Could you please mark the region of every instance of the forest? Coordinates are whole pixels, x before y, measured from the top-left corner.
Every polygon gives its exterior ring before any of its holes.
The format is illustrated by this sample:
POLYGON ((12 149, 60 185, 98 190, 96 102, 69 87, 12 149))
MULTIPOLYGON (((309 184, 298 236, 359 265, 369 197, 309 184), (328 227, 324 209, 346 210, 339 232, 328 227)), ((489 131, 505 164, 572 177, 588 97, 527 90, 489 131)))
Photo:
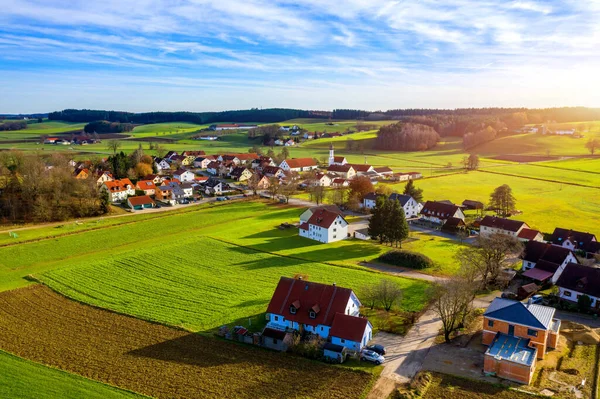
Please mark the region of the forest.
POLYGON ((434 147, 440 139, 439 134, 432 128, 426 125, 400 122, 389 126, 382 126, 378 132, 375 147, 384 150, 411 151, 423 151, 434 147))
POLYGON ((27 122, 23 120, 19 120, 21 121, 10 121, 2 123, 0 121, 0 131, 9 131, 22 130, 27 128, 27 122))
POLYGON ((99 120, 101 121, 89 122, 84 128, 85 133, 96 133, 100 134, 107 133, 117 133, 128 132, 133 131, 134 125, 129 123, 111 122, 103 120, 99 120))

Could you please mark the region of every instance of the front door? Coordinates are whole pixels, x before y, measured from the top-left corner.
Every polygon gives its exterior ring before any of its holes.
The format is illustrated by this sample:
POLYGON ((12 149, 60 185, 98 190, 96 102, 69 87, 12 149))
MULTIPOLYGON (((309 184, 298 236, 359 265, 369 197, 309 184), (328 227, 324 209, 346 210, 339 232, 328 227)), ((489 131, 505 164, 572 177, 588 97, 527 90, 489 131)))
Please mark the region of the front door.
POLYGON ((508 335, 513 336, 514 336, 514 325, 509 325, 508 330, 508 335))

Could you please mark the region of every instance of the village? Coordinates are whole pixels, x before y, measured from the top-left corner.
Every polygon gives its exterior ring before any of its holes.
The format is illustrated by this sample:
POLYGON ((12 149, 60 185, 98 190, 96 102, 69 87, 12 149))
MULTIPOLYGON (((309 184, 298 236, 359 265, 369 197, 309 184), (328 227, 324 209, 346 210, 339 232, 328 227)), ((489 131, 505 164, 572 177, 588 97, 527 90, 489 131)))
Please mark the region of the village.
MULTIPOLYGON (((374 213, 387 202, 397 202, 408 229, 446 237, 475 246, 481 240, 505 236, 520 244, 507 255, 519 258, 519 267, 500 270, 496 293, 482 298, 471 297, 468 306, 482 308, 478 330, 480 346, 466 361, 476 359, 466 374, 486 379, 495 378, 527 385, 531 383, 537 364, 559 345, 561 333, 561 316, 572 322, 585 320, 570 312, 596 313, 600 307, 600 270, 597 266, 600 244, 594 235, 559 226, 550 235, 536 230, 523 221, 494 215, 485 215, 487 208, 484 203, 467 199, 458 205, 446 200, 423 201, 408 194, 386 193, 378 188, 363 195, 358 206, 352 209, 345 203, 327 205, 294 199, 294 195, 315 189, 346 190, 358 179, 368 180, 374 187, 390 181, 413 181, 423 177, 417 172, 395 173, 390 168, 348 163, 345 157, 336 155, 331 143, 328 161, 325 165, 312 158, 285 158, 278 165, 272 157, 250 153, 208 155, 203 151, 168 152, 164 157, 153 157, 153 168, 157 173, 148 175, 134 182, 128 178, 114 179, 110 171, 86 169, 87 162, 73 163, 76 178, 93 178, 112 203, 120 205, 134 212, 163 207, 173 207, 206 201, 223 201, 256 195, 309 208, 299 214, 298 220, 284 228, 297 228, 299 239, 307 239, 326 244, 348 239, 375 240, 380 237, 372 236, 374 213), (354 219, 351 224, 346 219, 349 215, 354 219)), ((385 365, 384 375, 408 382, 424 364, 435 370, 427 356, 419 358, 416 367, 408 368, 414 347, 399 352, 389 334, 373 335, 373 326, 360 310, 365 306, 352 289, 329 282, 304 281, 301 275, 294 278, 282 277, 266 310, 267 323, 261 331, 254 332, 243 326, 220 328, 219 336, 280 351, 291 350, 299 345, 310 345, 314 350, 301 352, 306 356, 341 363, 349 358, 385 365)), ((431 346, 441 327, 437 322, 424 331, 426 347, 431 346)), ((411 270, 411 278, 431 278, 411 270)))

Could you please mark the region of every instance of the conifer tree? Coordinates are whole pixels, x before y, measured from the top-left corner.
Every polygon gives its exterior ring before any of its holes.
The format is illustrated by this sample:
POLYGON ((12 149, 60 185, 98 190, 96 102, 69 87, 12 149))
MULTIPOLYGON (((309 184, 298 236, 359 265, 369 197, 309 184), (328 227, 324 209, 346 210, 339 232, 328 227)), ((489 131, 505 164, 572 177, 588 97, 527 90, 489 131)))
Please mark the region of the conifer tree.
POLYGON ((422 202, 423 198, 423 191, 422 189, 418 189, 414 184, 413 180, 409 180, 404 189, 404 190, 403 194, 411 196, 414 200, 418 202, 422 202))
POLYGON ((391 245, 395 245, 397 248, 399 244, 401 248, 401 242, 408 237, 409 230, 408 228, 408 224, 405 217, 404 211, 400 204, 398 200, 392 201, 387 201, 391 203, 391 211, 389 216, 386 220, 388 227, 386 230, 388 231, 388 239, 391 245))
POLYGON ((384 210, 386 199, 382 196, 378 196, 376 200, 376 205, 372 211, 372 215, 369 221, 369 226, 368 231, 370 236, 374 239, 379 239, 380 243, 383 243, 384 233, 384 224, 385 220, 384 215, 384 210))

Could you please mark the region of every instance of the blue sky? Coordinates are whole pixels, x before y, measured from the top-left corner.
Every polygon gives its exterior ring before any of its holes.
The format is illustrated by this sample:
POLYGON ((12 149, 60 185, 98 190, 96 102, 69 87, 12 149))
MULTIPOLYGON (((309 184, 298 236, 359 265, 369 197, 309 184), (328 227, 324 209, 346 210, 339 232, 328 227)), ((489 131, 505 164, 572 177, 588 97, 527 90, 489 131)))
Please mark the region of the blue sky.
POLYGON ((527 0, 413 0, 399 1, 377 0, 101 0, 0 0, 0 113, 41 112, 69 108, 93 108, 135 111, 170 110, 204 111, 258 107, 290 107, 306 109, 358 108, 371 110, 397 108, 443 108, 497 106, 600 106, 600 0, 531 1, 527 0))

